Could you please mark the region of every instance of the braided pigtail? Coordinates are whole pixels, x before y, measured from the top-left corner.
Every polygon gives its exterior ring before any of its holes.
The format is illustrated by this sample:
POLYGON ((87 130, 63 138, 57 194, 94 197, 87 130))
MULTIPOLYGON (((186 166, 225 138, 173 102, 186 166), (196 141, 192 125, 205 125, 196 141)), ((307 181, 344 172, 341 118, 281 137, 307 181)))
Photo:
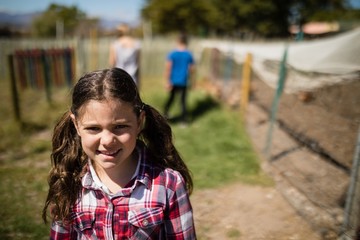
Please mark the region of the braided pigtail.
POLYGON ((183 177, 186 183, 187 189, 190 194, 193 189, 193 185, 192 178, 190 172, 174 145, 173 142, 172 130, 166 119, 154 108, 150 106, 145 104, 143 108, 146 114, 146 119, 144 128, 142 131, 142 135, 148 148, 156 161, 158 161, 154 163, 164 167, 168 167, 178 171, 183 177))

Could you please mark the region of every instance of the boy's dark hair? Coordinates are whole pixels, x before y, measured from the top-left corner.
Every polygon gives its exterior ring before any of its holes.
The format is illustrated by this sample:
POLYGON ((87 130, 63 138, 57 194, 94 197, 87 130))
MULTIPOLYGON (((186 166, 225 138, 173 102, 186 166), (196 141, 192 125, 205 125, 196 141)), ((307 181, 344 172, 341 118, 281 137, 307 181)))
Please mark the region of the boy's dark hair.
POLYGON ((183 44, 186 45, 188 44, 188 38, 187 34, 183 33, 181 33, 178 37, 178 41, 183 44))
POLYGON ((81 112, 83 106, 90 100, 118 99, 132 104, 135 113, 139 118, 141 111, 145 111, 146 118, 144 127, 140 134, 139 138, 144 142, 148 149, 151 157, 149 159, 154 164, 163 168, 168 167, 180 172, 185 181, 188 192, 191 193, 193 186, 191 175, 188 169, 173 144, 172 135, 172 131, 167 121, 157 110, 150 106, 143 103, 141 99, 136 85, 130 75, 123 70, 118 68, 112 68, 92 72, 82 76, 73 88, 72 101, 71 109, 65 113, 55 126, 52 142, 52 155, 51 153, 52 167, 48 178, 49 190, 42 216, 45 223, 47 220, 47 211, 50 207, 50 213, 53 220, 67 221, 73 205, 78 198, 81 190, 81 179, 87 171, 87 165, 88 159, 81 147, 81 141, 70 115, 73 114, 77 117, 81 112))

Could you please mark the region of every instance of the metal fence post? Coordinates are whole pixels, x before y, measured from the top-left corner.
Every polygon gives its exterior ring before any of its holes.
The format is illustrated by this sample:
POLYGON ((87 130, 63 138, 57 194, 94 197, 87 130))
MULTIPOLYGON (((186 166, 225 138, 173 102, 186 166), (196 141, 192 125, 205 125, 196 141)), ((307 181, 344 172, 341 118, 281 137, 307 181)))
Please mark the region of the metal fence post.
POLYGON ((360 237, 360 194, 360 176, 359 172, 360 164, 360 127, 359 127, 357 140, 353 162, 352 167, 349 189, 347 195, 346 203, 344 213, 344 221, 340 233, 340 240, 346 240, 359 239, 360 237))
POLYGON ((267 158, 269 158, 270 154, 271 147, 272 141, 272 135, 274 122, 276 121, 276 117, 280 98, 285 84, 286 76, 286 64, 287 60, 288 46, 286 46, 285 49, 282 60, 280 64, 279 73, 279 78, 277 87, 275 95, 273 100, 270 119, 270 125, 267 136, 266 140, 265 149, 264 151, 267 158))

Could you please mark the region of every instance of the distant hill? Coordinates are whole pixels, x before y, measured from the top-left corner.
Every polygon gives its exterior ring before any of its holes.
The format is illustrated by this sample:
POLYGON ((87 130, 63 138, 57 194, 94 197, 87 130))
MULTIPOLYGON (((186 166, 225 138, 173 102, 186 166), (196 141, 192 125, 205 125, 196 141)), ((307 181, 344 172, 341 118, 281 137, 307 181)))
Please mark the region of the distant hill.
POLYGON ((42 13, 38 12, 30 13, 19 14, 16 14, 0 11, 0 26, 8 25, 9 26, 26 27, 30 26, 32 19, 42 13))
MULTIPOLYGON (((1 11, 0 12, 0 26, 11 26, 15 27, 24 28, 29 27, 33 18, 41 14, 41 12, 37 12, 21 14, 15 14, 7 12, 1 11)), ((130 25, 131 26, 136 26, 140 23, 136 22, 129 22, 120 20, 112 19, 100 19, 99 22, 99 27, 108 30, 115 29, 118 25, 122 23, 126 23, 130 25)))

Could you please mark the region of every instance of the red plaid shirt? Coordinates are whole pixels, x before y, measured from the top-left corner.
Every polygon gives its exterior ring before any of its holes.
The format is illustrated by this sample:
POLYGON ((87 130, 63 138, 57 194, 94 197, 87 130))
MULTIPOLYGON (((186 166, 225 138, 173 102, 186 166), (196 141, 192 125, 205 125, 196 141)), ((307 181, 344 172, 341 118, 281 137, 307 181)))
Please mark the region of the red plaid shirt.
POLYGON ((50 239, 137 239, 196 239, 192 209, 182 176, 178 172, 168 168, 164 170, 159 168, 155 167, 147 161, 146 151, 144 147, 138 147, 140 162, 138 174, 130 184, 130 185, 114 195, 108 194, 102 190, 103 188, 96 183, 90 171, 84 176, 82 181, 83 189, 82 196, 72 209, 71 220, 72 224, 65 226, 60 222, 53 222, 52 226, 50 239))

